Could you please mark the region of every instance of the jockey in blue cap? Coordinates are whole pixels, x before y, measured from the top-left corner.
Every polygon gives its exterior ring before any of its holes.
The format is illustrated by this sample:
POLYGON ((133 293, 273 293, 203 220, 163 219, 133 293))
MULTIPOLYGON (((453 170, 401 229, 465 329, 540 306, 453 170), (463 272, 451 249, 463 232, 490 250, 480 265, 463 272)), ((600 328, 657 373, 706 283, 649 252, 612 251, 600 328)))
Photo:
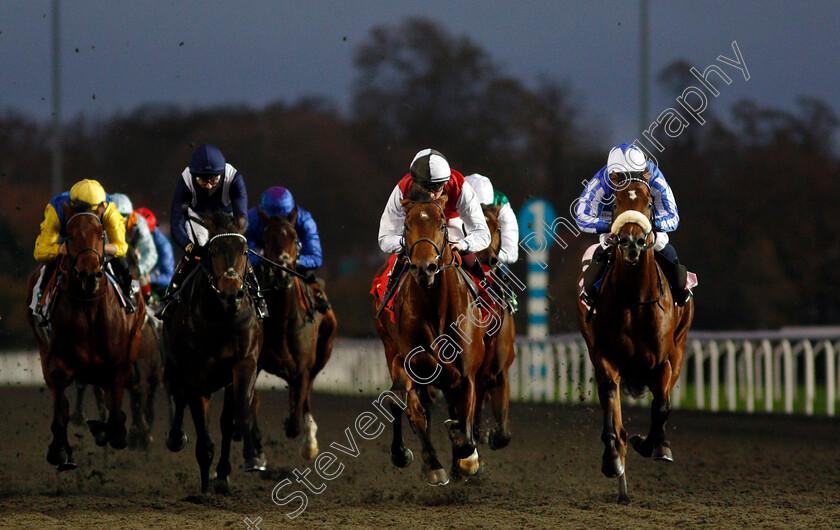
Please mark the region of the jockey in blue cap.
POLYGON ((642 151, 633 144, 622 143, 610 150, 607 163, 587 184, 574 209, 575 220, 581 231, 600 234, 600 244, 593 255, 589 266, 584 273, 584 285, 580 297, 591 307, 595 307, 597 292, 596 283, 603 277, 614 250, 614 241, 610 229, 612 218, 614 185, 610 180, 610 175, 616 173, 622 174, 630 178, 648 178, 653 210, 653 222, 656 237, 654 247, 656 259, 672 286, 675 303, 683 307, 693 294, 686 287, 687 270, 679 262, 676 251, 669 241, 668 233, 677 229, 680 220, 674 195, 663 174, 656 164, 646 158, 642 151))
MULTIPOLYGON (((248 212, 248 227, 245 234, 250 248, 259 254, 263 253, 264 243, 263 235, 264 227, 259 215, 260 209, 270 217, 289 217, 292 212, 296 210, 294 226, 300 245, 296 270, 307 276, 306 280, 312 289, 315 299, 315 309, 325 314, 331 307, 323 292, 320 282, 313 272, 323 264, 320 240, 316 223, 309 212, 296 204, 291 192, 286 188, 279 186, 274 186, 264 191, 261 196, 259 206, 251 208, 248 212)), ((251 254, 250 259, 254 267, 258 267, 262 259, 257 255, 251 254)))
MULTIPOLYGON (((233 214, 236 218, 245 217, 247 208, 247 194, 243 177, 237 169, 227 162, 221 151, 213 145, 203 144, 192 153, 188 165, 181 174, 177 182, 170 213, 170 230, 174 242, 184 250, 185 254, 179 263, 157 313, 158 318, 165 318, 172 301, 178 299, 177 294, 183 282, 204 254, 203 246, 207 241, 207 230, 186 217, 201 219, 218 211, 233 214)), ((259 293, 259 287, 255 276, 249 266, 246 280, 260 319, 268 315, 265 303, 259 293)))

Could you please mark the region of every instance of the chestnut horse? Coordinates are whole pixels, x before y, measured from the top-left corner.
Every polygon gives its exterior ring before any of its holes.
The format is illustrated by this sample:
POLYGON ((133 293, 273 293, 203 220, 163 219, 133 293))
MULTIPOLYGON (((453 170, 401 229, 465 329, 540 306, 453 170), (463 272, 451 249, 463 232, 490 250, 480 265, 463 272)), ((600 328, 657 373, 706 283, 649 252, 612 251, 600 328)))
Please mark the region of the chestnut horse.
MULTIPOLYGON (((258 368, 284 379, 289 385, 290 416, 285 420, 286 435, 293 439, 304 429, 302 456, 309 461, 318 454, 318 446, 316 436, 317 426, 312 415, 310 397, 315 378, 329 360, 337 330, 337 320, 332 309, 325 314, 316 312, 310 317, 304 307, 309 303, 304 292, 308 287, 294 272, 298 258, 299 242, 294 226, 298 211, 296 207, 287 217, 279 216, 271 217, 262 210, 257 210, 264 227, 264 260, 260 266, 259 277, 260 285, 269 309, 269 315, 264 322, 265 337, 259 360, 258 368)), ((255 443, 260 444, 260 436, 255 417, 254 422, 255 443)), ((258 398, 252 406, 255 415, 258 408, 258 398)))
MULTIPOLYGON (((91 429, 99 446, 109 444, 117 450, 127 446, 126 417, 122 409, 123 391, 129 379, 139 349, 145 306, 141 295, 136 294, 137 312, 127 315, 120 304, 117 288, 105 277, 105 230, 101 218, 106 206, 101 204, 94 212, 74 212, 66 202, 62 207, 66 220, 66 255, 61 256, 57 266, 61 275, 54 303, 55 307, 50 325, 51 335, 40 324, 40 319, 28 311, 28 319, 34 330, 39 347, 44 377, 53 399, 52 441, 49 446, 46 460, 60 471, 75 469, 71 447, 67 438, 67 425, 69 417, 69 403, 64 390, 75 380, 101 387, 105 391, 108 411, 107 423, 91 423, 91 429)), ((40 273, 40 269, 30 277, 28 294, 30 303, 33 289, 40 273)))
MULTIPOLYGON (((474 415, 476 408, 476 380, 484 363, 485 353, 483 321, 480 308, 471 301, 471 294, 465 281, 457 269, 459 258, 450 248, 444 208, 447 196, 432 201, 426 196, 417 200, 402 200, 406 213, 404 238, 409 271, 394 299, 395 313, 393 322, 390 311, 383 311, 376 317, 381 300, 374 297, 373 311, 375 326, 383 344, 392 382, 391 392, 405 403, 405 412, 422 445, 423 470, 426 481, 432 486, 448 484, 449 477, 438 459, 431 440, 431 406, 434 387, 442 391, 449 406, 450 419, 446 421, 453 454, 452 471, 454 476, 476 474, 479 469, 477 445, 474 429, 474 415)), ((404 445, 402 431, 402 408, 394 400, 390 405, 394 417, 391 462, 398 467, 407 467, 413 459, 413 454, 404 445)), ((385 271, 383 266, 377 277, 385 271)))
MULTIPOLYGON (((491 289, 497 302, 496 306, 491 310, 500 323, 496 332, 488 332, 484 337, 486 356, 476 382, 477 394, 475 418, 475 425, 477 434, 481 426, 481 413, 485 399, 489 393, 497 428, 480 438, 487 441, 491 449, 499 449, 508 445, 510 441, 508 414, 509 408, 510 386, 508 371, 515 358, 515 322, 503 298, 506 287, 494 284, 491 289)), ((500 207, 483 205, 482 207, 491 237, 490 246, 476 254, 481 263, 487 263, 493 273, 492 278, 495 282, 501 278, 495 273, 500 262, 498 257, 501 246, 501 228, 498 218, 500 207)))
POLYGON ((216 470, 218 480, 225 484, 231 471, 230 446, 236 427, 244 440, 244 470, 249 471, 265 470, 265 457, 256 451, 251 435, 252 421, 250 408, 257 372, 257 361, 262 342, 262 328, 251 300, 246 291, 245 278, 249 265, 247 257, 247 243, 244 236, 245 218, 218 212, 211 217, 203 219, 209 238, 202 258, 191 276, 183 283, 181 298, 170 319, 164 323, 164 337, 168 345, 164 371, 166 381, 176 406, 166 444, 171 451, 178 452, 186 445, 187 439, 183 431, 184 408, 189 405, 197 436, 195 453, 200 469, 202 493, 208 492, 210 482, 210 468, 214 455, 214 445, 208 428, 208 410, 212 393, 225 388, 224 403, 220 421, 222 436, 222 450, 216 470))
POLYGON ((674 461, 664 427, 671 411, 670 394, 681 372, 687 333, 694 315, 693 299, 684 307, 677 307, 662 271, 655 259, 653 245, 655 234, 651 231, 653 206, 648 177, 623 179, 615 173, 612 177, 616 187, 614 213, 611 229, 617 238, 614 263, 606 273, 601 287, 596 311, 587 323, 588 308, 578 300, 578 324, 588 347, 590 358, 594 366, 604 425, 601 437, 605 447, 602 459, 602 473, 609 478, 619 478, 619 503, 630 503, 626 480, 625 465, 628 441, 643 457, 669 462, 674 461), (652 394, 650 430, 647 436, 636 435, 629 439, 623 425, 619 393, 620 387, 635 397, 643 395, 646 387, 652 394))

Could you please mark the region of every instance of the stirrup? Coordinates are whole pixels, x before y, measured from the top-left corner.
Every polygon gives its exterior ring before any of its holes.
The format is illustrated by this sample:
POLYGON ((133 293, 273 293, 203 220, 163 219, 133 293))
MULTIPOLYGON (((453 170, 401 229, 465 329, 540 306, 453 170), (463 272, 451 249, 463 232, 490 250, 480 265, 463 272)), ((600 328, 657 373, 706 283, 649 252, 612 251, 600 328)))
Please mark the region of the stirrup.
POLYGON ((314 294, 315 302, 315 307, 316 311, 321 312, 319 313, 325 314, 332 308, 330 303, 323 294, 314 294))
POLYGON ((591 308, 595 307, 596 302, 596 298, 588 294, 585 289, 581 291, 579 297, 582 302, 591 308))
POLYGON ((255 311, 256 309, 258 319, 263 320, 269 317, 269 312, 264 298, 255 298, 255 311))

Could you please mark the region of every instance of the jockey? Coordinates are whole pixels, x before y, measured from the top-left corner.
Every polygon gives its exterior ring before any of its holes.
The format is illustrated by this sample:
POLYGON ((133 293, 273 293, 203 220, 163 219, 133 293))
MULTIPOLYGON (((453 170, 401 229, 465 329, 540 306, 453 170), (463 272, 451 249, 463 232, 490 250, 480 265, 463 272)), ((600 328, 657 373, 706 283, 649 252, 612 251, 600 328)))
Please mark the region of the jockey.
POLYGON ((439 152, 433 149, 424 149, 417 153, 411 163, 409 172, 396 185, 387 202, 380 220, 379 239, 380 249, 389 254, 400 254, 392 269, 382 302, 383 308, 394 294, 400 276, 406 265, 403 233, 406 216, 401 200, 415 190, 426 191, 434 201, 445 195, 449 197, 443 210, 448 221, 459 216, 466 230, 466 236, 457 240, 448 241, 452 249, 461 253, 463 265, 481 282, 484 278, 484 272, 475 254, 488 246, 491 238, 481 207, 475 193, 459 171, 451 169, 445 157, 439 152))
MULTIPOLYGON (((185 213, 191 217, 203 218, 218 211, 231 213, 238 218, 246 216, 247 204, 247 194, 243 177, 235 167, 227 163, 221 151, 215 146, 208 144, 202 144, 191 155, 188 166, 184 169, 177 182, 170 213, 170 228, 173 239, 185 252, 174 273, 166 293, 156 314, 160 319, 167 318, 172 301, 179 299, 179 290, 183 282, 202 257, 207 239, 206 229, 187 219, 185 213)), ((254 300, 259 318, 267 316, 265 304, 260 295, 257 281, 250 266, 246 275, 246 282, 254 300)))
POLYGON ((685 288, 687 271, 679 262, 675 249, 669 242, 668 232, 674 231, 679 223, 679 216, 673 192, 661 171, 653 162, 646 159, 642 151, 634 145, 623 143, 610 150, 607 163, 587 184, 574 209, 575 220, 581 231, 600 234, 600 244, 593 255, 589 266, 584 273, 584 286, 580 298, 591 307, 595 306, 597 291, 595 285, 603 276, 612 255, 614 244, 610 230, 612 216, 614 187, 609 176, 614 173, 643 174, 648 177, 653 207, 653 221, 656 239, 654 245, 656 259, 672 286, 675 303, 683 307, 693 294, 685 288))
POLYGON ((145 218, 135 213, 131 200, 125 194, 116 193, 111 196, 118 211, 125 219, 126 227, 126 240, 136 253, 139 281, 144 296, 148 295, 150 290, 149 283, 149 275, 158 259, 157 249, 145 218))
POLYGON ((149 273, 150 279, 151 290, 159 299, 163 296, 170 282, 174 272, 174 258, 172 244, 163 232, 157 229, 156 217, 148 208, 142 207, 138 207, 135 211, 146 220, 147 225, 151 233, 157 252, 157 261, 149 273))
POLYGON ((315 272, 323 263, 320 240, 316 223, 309 212, 296 204, 290 191, 284 187, 276 186, 268 189, 262 193, 259 206, 251 208, 248 212, 248 228, 245 235, 248 241, 248 246, 258 254, 249 254, 253 268, 260 266, 264 243, 263 235, 264 227, 257 210, 261 210, 271 217, 281 216, 288 217, 293 210, 297 210, 294 227, 300 244, 296 270, 306 276, 306 281, 313 289, 315 300, 315 309, 324 314, 330 309, 330 305, 326 298, 315 272))
POLYGON ((475 173, 464 177, 471 186, 475 192, 482 206, 501 206, 498 217, 501 233, 501 243, 498 255, 500 262, 507 265, 514 263, 518 260, 518 244, 519 230, 517 218, 507 198, 502 192, 495 190, 489 178, 479 174, 475 173))
MULTIPOLYGON (((125 224, 116 207, 99 182, 89 179, 84 179, 74 184, 70 190, 54 196, 47 205, 35 245, 34 256, 37 261, 46 264, 35 288, 39 296, 43 295, 42 287, 51 282, 56 271, 57 257, 66 254, 66 225, 68 220, 65 216, 62 205, 66 202, 74 212, 78 213, 95 211, 103 202, 106 206, 101 221, 107 235, 107 242, 104 247, 104 255, 114 257, 108 263, 124 294, 127 303, 125 309, 127 313, 132 313, 136 310, 131 285, 131 276, 125 256, 128 246, 125 240, 125 224)), ((43 311, 43 302, 39 302, 39 311, 43 311)), ((40 315, 47 320, 50 315, 40 315)))

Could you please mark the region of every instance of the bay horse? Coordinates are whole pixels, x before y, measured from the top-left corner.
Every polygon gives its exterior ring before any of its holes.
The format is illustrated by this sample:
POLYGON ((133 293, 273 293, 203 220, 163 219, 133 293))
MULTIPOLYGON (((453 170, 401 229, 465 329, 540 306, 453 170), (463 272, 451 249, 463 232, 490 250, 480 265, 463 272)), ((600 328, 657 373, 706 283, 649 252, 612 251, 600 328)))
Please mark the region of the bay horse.
POLYGON ((217 212, 203 220, 209 237, 204 253, 192 275, 182 284, 180 301, 164 325, 164 337, 167 344, 164 372, 166 382, 175 404, 175 411, 166 441, 167 447, 174 452, 180 451, 188 443, 183 428, 184 408, 189 405, 197 436, 195 454, 200 469, 201 491, 206 494, 210 485, 210 469, 214 456, 214 445, 208 428, 208 409, 212 395, 220 389, 225 388, 223 409, 220 420, 222 443, 220 459, 216 468, 217 479, 225 484, 231 471, 230 446, 236 427, 244 440, 244 471, 260 471, 265 469, 265 458, 255 450, 251 434, 252 422, 250 408, 257 372, 257 361, 262 342, 262 328, 245 284, 248 264, 246 239, 243 235, 246 221, 244 217, 235 218, 230 214, 217 212))
MULTIPOLYGON (((129 395, 132 424, 128 432, 128 448, 148 448, 153 439, 151 432, 155 417, 155 397, 158 389, 163 384, 163 364, 161 344, 162 336, 162 324, 154 315, 154 310, 147 301, 145 318, 141 331, 141 339, 137 357, 133 365, 131 375, 126 385, 129 395)), ((84 425, 86 422, 83 410, 84 395, 87 385, 76 380, 76 400, 75 407, 70 419, 75 425, 84 425)), ((106 417, 104 394, 99 388, 94 388, 94 396, 100 419, 87 421, 96 431, 95 435, 103 436, 104 421, 106 417)), ((128 240, 129 246, 126 256, 133 279, 139 279, 139 271, 135 240, 128 240)))
MULTIPOLYGON (((450 248, 444 208, 447 198, 446 194, 434 202, 428 195, 416 194, 401 202, 406 214, 404 231, 405 251, 409 266, 406 278, 394 298, 394 322, 388 310, 377 314, 382 301, 374 294, 373 312, 375 327, 382 341, 392 382, 391 393, 401 399, 404 407, 392 399, 390 405, 393 417, 392 464, 401 468, 408 466, 413 459, 413 453, 403 445, 402 416, 403 410, 422 444, 423 471, 426 482, 434 486, 448 484, 449 478, 438 458, 431 439, 431 407, 435 387, 441 390, 449 407, 449 418, 446 422, 453 455, 452 470, 453 476, 476 474, 479 470, 477 443, 474 430, 474 416, 476 408, 476 380, 485 360, 484 330, 480 307, 472 302, 469 288, 457 268, 460 257, 450 248)), ((382 266, 377 278, 385 271, 382 266)))
MULTIPOLYGON (((258 274, 259 282, 269 310, 269 315, 264 322, 264 340, 257 368, 282 378, 288 383, 290 414, 284 423, 287 437, 294 438, 304 431, 302 455, 305 460, 312 460, 319 452, 316 436, 317 427, 312 414, 310 397, 314 380, 330 358, 337 329, 337 321, 332 308, 324 314, 305 307, 312 302, 307 300, 306 285, 294 272, 300 246, 295 226, 298 211, 296 207, 286 216, 270 216, 259 208, 258 213, 264 227, 264 243, 263 260, 258 274)), ((259 398, 255 398, 253 406, 256 444, 260 445, 260 435, 256 420, 259 398)))
MULTIPOLYGON (((127 315, 120 304, 116 287, 105 276, 105 230, 101 219, 106 206, 102 204, 91 212, 74 212, 66 202, 62 206, 66 220, 66 255, 59 255, 58 271, 60 275, 49 333, 37 317, 28 311, 28 320, 35 331, 44 377, 53 399, 52 441, 47 452, 47 460, 60 471, 76 469, 67 435, 69 403, 64 391, 75 380, 101 387, 105 391, 108 413, 106 424, 91 424, 91 430, 99 446, 109 444, 117 450, 127 446, 126 416, 122 410, 123 391, 127 383, 138 352, 145 309, 143 298, 137 292, 137 312, 127 315)), ((40 269, 30 277, 28 294, 30 304, 40 269)))
MULTIPOLYGON (((497 332, 485 334, 485 361, 482 366, 477 379, 475 425, 477 436, 481 426, 481 413, 485 399, 489 393, 496 424, 496 428, 479 439, 486 440, 491 449, 499 449, 508 445, 511 439, 508 416, 510 392, 509 369, 515 358, 515 324, 513 316, 504 300, 504 291, 508 288, 494 284, 491 288, 497 303, 495 307, 491 309, 500 322, 497 332)), ((488 247, 476 254, 480 262, 488 264, 490 271, 496 272, 500 263, 499 254, 501 247, 501 227, 498 218, 501 206, 497 205, 493 206, 483 205, 482 209, 491 235, 491 241, 488 247)), ((492 274, 494 281, 501 278, 498 274, 492 274)))
POLYGON ((671 463, 673 458, 665 427, 671 410, 670 394, 681 373, 687 334, 694 316, 694 299, 683 307, 676 306, 663 272, 655 259, 653 244, 655 237, 652 228, 653 203, 650 192, 649 176, 646 172, 643 177, 623 178, 619 173, 611 176, 616 189, 614 210, 611 231, 616 237, 614 264, 607 270, 601 286, 595 314, 587 319, 589 309, 578 299, 578 324, 587 346, 594 367, 604 426, 601 437, 605 447, 602 459, 602 473, 609 478, 619 478, 619 503, 630 504, 625 469, 628 441, 641 456, 671 463), (638 398, 649 388, 652 395, 650 428, 647 436, 636 435, 630 438, 623 425, 619 392, 621 388, 638 398))

